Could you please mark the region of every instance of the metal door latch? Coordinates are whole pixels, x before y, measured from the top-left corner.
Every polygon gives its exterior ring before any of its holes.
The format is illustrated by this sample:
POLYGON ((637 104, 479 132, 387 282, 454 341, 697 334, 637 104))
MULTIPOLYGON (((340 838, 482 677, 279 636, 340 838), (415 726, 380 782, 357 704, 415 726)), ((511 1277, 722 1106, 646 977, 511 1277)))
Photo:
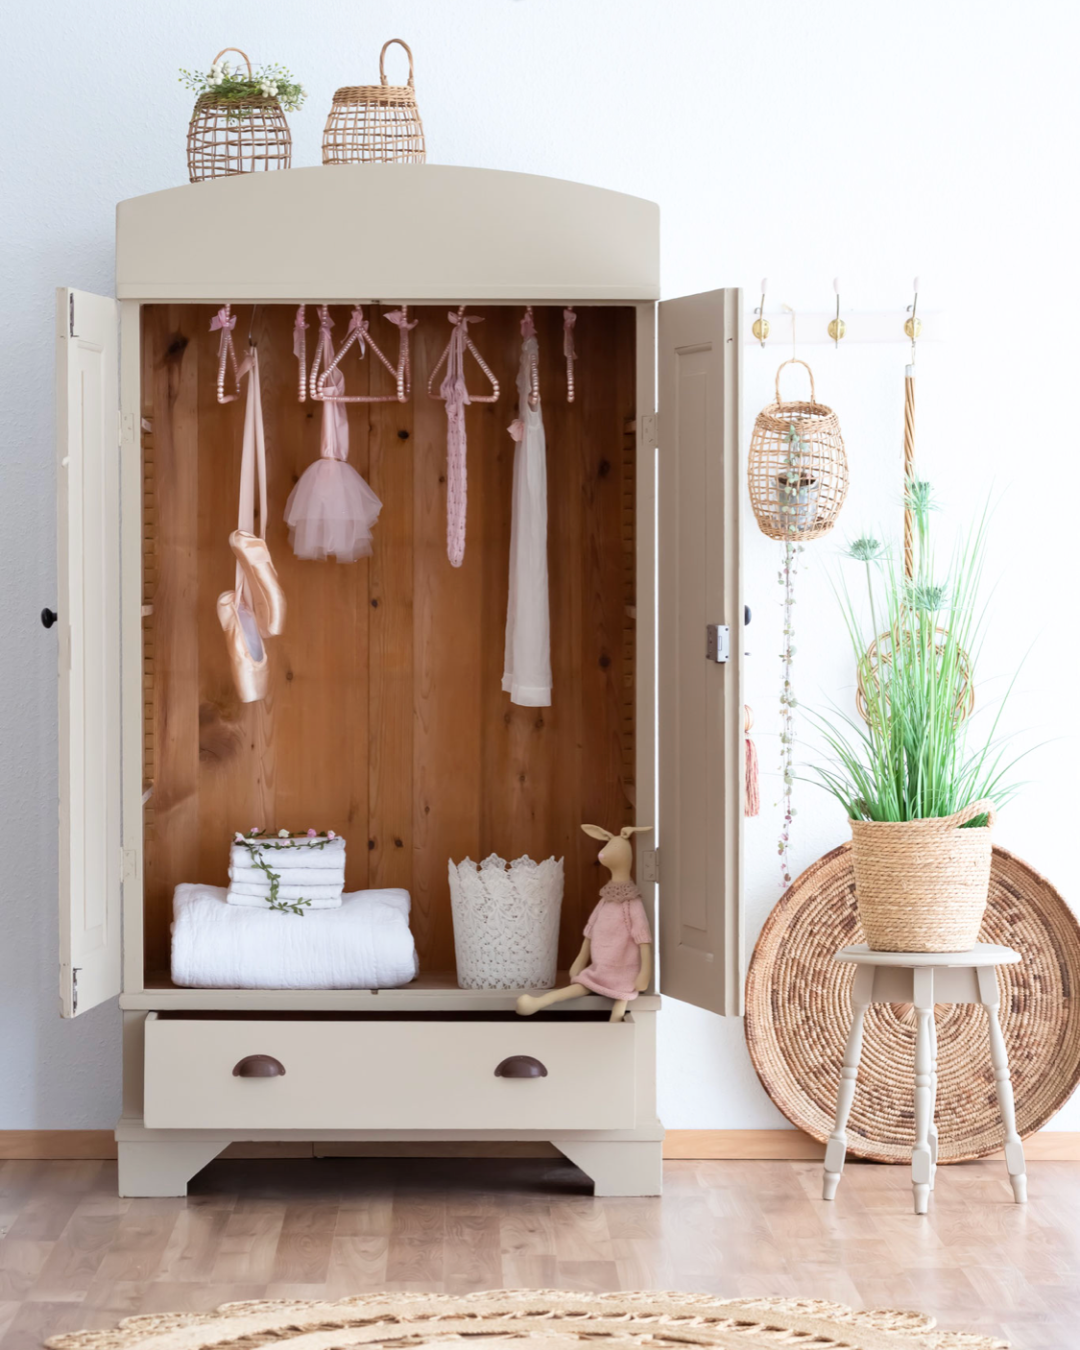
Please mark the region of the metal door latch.
POLYGON ((726 663, 730 656, 730 630, 728 625, 710 624, 707 627, 707 644, 706 655, 708 660, 718 663, 726 663))

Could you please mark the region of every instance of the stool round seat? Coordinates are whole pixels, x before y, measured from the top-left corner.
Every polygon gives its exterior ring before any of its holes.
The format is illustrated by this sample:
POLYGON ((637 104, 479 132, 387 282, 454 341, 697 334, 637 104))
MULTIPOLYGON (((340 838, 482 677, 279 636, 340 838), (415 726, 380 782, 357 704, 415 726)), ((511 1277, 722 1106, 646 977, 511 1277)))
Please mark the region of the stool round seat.
POLYGON ((935 1007, 937 1003, 979 1003, 987 1010, 989 1047, 1003 1126, 1006 1164, 1015 1202, 1026 1202, 1026 1167, 1022 1144, 1016 1126, 1014 1101, 1005 1043, 998 1018, 1000 1000, 996 967, 1020 963, 1022 957, 1016 950, 997 944, 979 943, 966 952, 908 953, 872 951, 866 943, 849 946, 837 951, 835 961, 856 966, 851 992, 852 1020, 838 1090, 835 1124, 826 1146, 823 1179, 823 1200, 835 1198, 846 1156, 846 1130, 855 1096, 866 1012, 871 1003, 907 1003, 913 1005, 917 1019, 914 1096, 916 1138, 912 1156, 912 1181, 916 1214, 925 1214, 937 1176, 938 1139, 935 1112, 938 1079, 935 1007))
POLYGON ((846 947, 837 952, 835 958, 839 962, 876 966, 921 967, 959 967, 976 968, 986 966, 1013 965, 1022 962, 1021 954, 1013 949, 993 943, 978 943, 966 952, 932 953, 928 952, 906 953, 873 951, 865 944, 857 944, 846 947))

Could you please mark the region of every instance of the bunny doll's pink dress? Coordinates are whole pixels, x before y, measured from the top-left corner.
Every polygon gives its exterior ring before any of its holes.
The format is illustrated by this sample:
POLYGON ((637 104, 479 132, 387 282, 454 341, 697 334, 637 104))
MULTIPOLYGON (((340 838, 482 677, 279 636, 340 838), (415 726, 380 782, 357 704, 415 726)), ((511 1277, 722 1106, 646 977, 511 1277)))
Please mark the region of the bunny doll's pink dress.
POLYGON ((576 982, 598 994, 618 1000, 633 1000, 638 992, 634 987, 640 972, 639 944, 651 944, 652 937, 644 904, 636 884, 631 882, 610 882, 601 889, 599 902, 592 912, 584 931, 591 944, 589 965, 574 978, 576 982))

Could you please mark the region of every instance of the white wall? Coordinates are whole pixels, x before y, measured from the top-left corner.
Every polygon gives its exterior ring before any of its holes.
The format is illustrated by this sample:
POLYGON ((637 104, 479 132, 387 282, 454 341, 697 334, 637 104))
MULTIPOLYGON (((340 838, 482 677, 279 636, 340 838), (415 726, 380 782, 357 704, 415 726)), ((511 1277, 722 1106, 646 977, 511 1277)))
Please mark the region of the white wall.
MULTIPOLYGON (((129 0, 82 5, 43 0, 7 10, 2 99, 3 173, 0 179, 0 461, 3 465, 0 620, 0 809, 7 845, 0 889, 0 1128, 109 1126, 118 1114, 118 1012, 109 1006, 68 1025, 56 1019, 55 636, 41 629, 36 612, 55 599, 52 438, 52 288, 59 283, 110 292, 115 201, 185 181, 184 132, 191 102, 177 82, 177 66, 204 67, 225 42, 290 65, 311 90, 309 105, 292 119, 296 164, 318 163, 321 125, 335 86, 373 80, 380 42, 397 33, 412 41, 431 160, 535 172, 611 186, 662 203, 665 295, 772 278, 773 296, 804 310, 827 308, 836 272, 851 308, 904 308, 913 273, 921 273, 925 307, 950 311, 953 342, 920 355, 920 461, 952 513, 965 514, 993 487, 1001 493, 991 570, 1000 574, 986 674, 1006 673, 1034 639, 1010 724, 1051 745, 1029 760, 1025 795, 1003 814, 998 838, 1069 892, 1076 832, 1075 501, 1078 265, 1076 165, 1078 9, 1069 2, 798 0, 323 0, 309 7, 280 0, 193 1, 170 7, 129 0)), ((810 349, 821 396, 841 413, 854 481, 838 536, 897 518, 903 349, 810 349)), ((784 1123, 755 1081, 738 1023, 670 1004, 662 1020, 662 1113, 669 1127, 744 1127, 784 1123)), ((747 824, 750 938, 778 897, 776 785, 779 610, 775 547, 749 529, 746 592, 754 609, 749 684, 764 771, 762 817, 747 824)), ((799 590, 799 687, 804 701, 850 697, 851 665, 826 581, 837 548, 830 539, 809 548, 799 590)), ((794 859, 799 869, 844 837, 840 811, 808 785, 799 787, 794 859)), ((779 350, 747 352, 747 414, 767 401, 779 350)), ((1080 1128, 1076 1103, 1055 1124, 1080 1128)))

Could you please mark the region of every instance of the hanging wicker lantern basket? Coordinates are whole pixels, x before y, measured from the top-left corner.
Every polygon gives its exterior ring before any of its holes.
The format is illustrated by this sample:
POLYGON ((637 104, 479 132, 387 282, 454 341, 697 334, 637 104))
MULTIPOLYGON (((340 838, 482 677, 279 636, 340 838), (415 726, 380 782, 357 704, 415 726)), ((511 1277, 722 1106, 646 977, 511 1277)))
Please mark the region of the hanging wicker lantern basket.
POLYGON ((377 162, 427 162, 423 127, 415 96, 412 51, 402 39, 391 39, 382 47, 379 60, 380 82, 378 86, 341 87, 336 91, 323 134, 323 165, 377 162), (388 85, 384 64, 386 49, 395 43, 404 49, 409 59, 408 83, 403 86, 388 85))
POLYGON ((777 369, 775 401, 756 416, 749 452, 748 481, 751 503, 760 529, 771 539, 802 542, 822 536, 832 528, 849 489, 847 463, 838 418, 830 408, 816 401, 812 370, 807 363, 792 357, 777 369), (810 402, 785 402, 780 398, 779 373, 788 364, 803 364, 810 377, 810 402))
MULTIPOLYGON (((206 92, 197 99, 188 130, 187 149, 189 179, 192 183, 261 170, 288 169, 291 165, 291 136, 285 115, 277 97, 260 95, 227 99, 206 92)), ((215 63, 227 52, 234 52, 242 57, 252 78, 251 62, 242 50, 229 47, 218 53, 215 63)))

